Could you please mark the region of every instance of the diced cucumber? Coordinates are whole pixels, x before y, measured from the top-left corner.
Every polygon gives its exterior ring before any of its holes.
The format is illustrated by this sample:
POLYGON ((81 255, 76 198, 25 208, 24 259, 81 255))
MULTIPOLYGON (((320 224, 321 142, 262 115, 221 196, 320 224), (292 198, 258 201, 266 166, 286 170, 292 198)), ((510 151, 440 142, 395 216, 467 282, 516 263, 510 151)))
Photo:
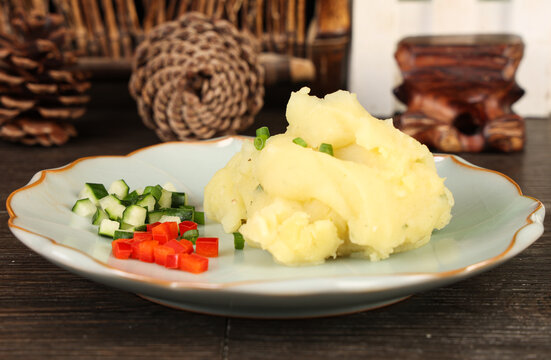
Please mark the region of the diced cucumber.
POLYGON ((191 220, 193 219, 193 215, 194 213, 193 209, 189 207, 183 208, 169 208, 157 210, 148 213, 148 223, 153 223, 159 221, 163 215, 169 216, 176 216, 180 218, 180 221, 191 220))
POLYGON ((114 234, 115 231, 119 229, 120 225, 120 223, 116 221, 113 221, 108 219, 104 219, 101 223, 98 230, 98 234, 104 236, 113 238, 114 234))
POLYGON ((199 233, 197 229, 192 229, 194 230, 189 230, 185 232, 182 236, 182 238, 191 241, 194 245, 199 235, 199 233))
POLYGON ((172 192, 171 202, 171 206, 169 207, 177 208, 175 207, 186 206, 187 204, 187 194, 183 192, 172 192))
POLYGON ((125 196, 122 200, 123 204, 126 204, 126 206, 136 204, 137 201, 139 200, 140 196, 137 192, 136 190, 133 191, 125 196))
POLYGON ((154 223, 158 221, 164 214, 163 210, 154 210, 156 211, 152 211, 148 212, 148 223, 154 223))
POLYGON ((101 224, 102 220, 107 219, 109 218, 106 212, 100 208, 97 208, 95 213, 92 218, 92 223, 93 225, 97 225, 99 226, 101 224))
POLYGON ((144 188, 143 195, 151 193, 155 198, 158 202, 161 197, 162 193, 162 189, 160 185, 155 185, 157 186, 147 186, 144 188))
POLYGON ((72 212, 80 216, 86 217, 93 216, 95 213, 97 209, 93 202, 88 198, 84 198, 84 199, 77 200, 72 208, 72 212))
POLYGON ((127 224, 134 226, 144 225, 147 215, 147 211, 145 208, 138 205, 129 205, 124 211, 122 215, 122 221, 127 224))
POLYGON ((140 232, 147 231, 147 225, 145 224, 142 225, 134 227, 134 231, 138 231, 140 232))
POLYGON ((163 215, 170 216, 178 216, 180 219, 180 221, 191 220, 193 220, 194 212, 192 209, 188 208, 170 208, 166 209, 163 209, 163 215))
POLYGON ((193 221, 200 225, 205 225, 205 217, 204 212, 196 211, 195 211, 193 215, 193 221))
POLYGON ((172 192, 164 189, 161 189, 161 196, 158 201, 159 207, 162 208, 160 209, 171 208, 172 200, 172 192))
POLYGON ((115 240, 118 239, 129 239, 133 238, 134 234, 134 232, 133 231, 121 230, 120 229, 114 231, 113 239, 115 240))
POLYGON ((114 181, 110 186, 108 192, 109 194, 113 194, 119 199, 123 199, 127 196, 129 192, 129 188, 125 181, 121 179, 114 181))
POLYGON ((162 223, 167 222, 173 222, 180 223, 181 221, 179 216, 173 216, 163 215, 158 221, 162 223))
POLYGON ((151 194, 146 194, 140 199, 135 204, 143 207, 147 209, 147 211, 154 211, 157 201, 153 195, 151 194))
POLYGON ((97 206, 100 199, 108 195, 108 193, 103 184, 93 183, 85 183, 84 187, 81 191, 79 195, 79 199, 89 198, 93 203, 93 204, 97 206))
POLYGON ((107 214, 111 220, 118 220, 122 218, 123 213, 126 208, 116 196, 112 195, 108 195, 103 198, 99 201, 101 207, 107 214))
POLYGON ((132 225, 122 222, 120 226, 121 231, 122 230, 129 231, 136 231, 136 227, 132 225))
POLYGON ((164 189, 168 191, 175 192, 176 190, 176 188, 172 183, 168 182, 166 183, 161 187, 164 189))

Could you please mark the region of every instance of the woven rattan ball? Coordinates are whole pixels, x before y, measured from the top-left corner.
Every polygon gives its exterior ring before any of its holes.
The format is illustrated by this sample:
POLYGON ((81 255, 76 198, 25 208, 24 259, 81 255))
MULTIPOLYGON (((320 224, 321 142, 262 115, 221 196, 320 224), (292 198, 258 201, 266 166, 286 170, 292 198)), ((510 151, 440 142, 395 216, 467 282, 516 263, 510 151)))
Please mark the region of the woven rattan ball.
POLYGON ((163 141, 203 139, 229 134, 233 134, 250 126, 263 104, 264 89, 263 82, 263 69, 259 61, 260 45, 254 36, 248 32, 239 30, 228 21, 217 19, 213 20, 200 13, 188 13, 177 20, 165 23, 151 30, 136 51, 129 87, 132 96, 136 99, 139 113, 146 125, 154 130, 163 141))

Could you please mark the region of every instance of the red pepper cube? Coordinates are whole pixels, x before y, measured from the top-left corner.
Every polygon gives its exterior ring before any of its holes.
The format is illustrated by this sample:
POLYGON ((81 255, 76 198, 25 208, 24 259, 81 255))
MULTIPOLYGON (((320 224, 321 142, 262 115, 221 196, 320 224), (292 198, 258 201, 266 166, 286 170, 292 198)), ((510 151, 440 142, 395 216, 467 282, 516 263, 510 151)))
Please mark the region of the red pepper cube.
POLYGON ((169 240, 178 238, 178 223, 176 222, 165 222, 166 225, 165 225, 168 229, 169 236, 169 240))
POLYGON ((165 265, 167 256, 171 254, 175 254, 175 250, 172 248, 168 246, 163 245, 159 245, 154 248, 154 256, 155 262, 159 265, 163 266, 165 265))
POLYGON ((197 274, 204 272, 208 269, 208 259, 199 255, 195 254, 180 254, 180 261, 179 266, 181 270, 197 274))
POLYGON ((208 257, 218 257, 218 237, 199 237, 196 241, 196 254, 201 255, 208 257))
POLYGON ((158 241, 159 244, 165 244, 169 239, 167 234, 163 233, 153 233, 152 235, 152 239, 156 241, 158 241))
POLYGON ((194 244, 190 241, 185 239, 181 239, 183 240, 180 240, 180 245, 184 247, 184 253, 190 254, 193 253, 194 249, 194 244))
POLYGON ((194 230, 197 229, 198 226, 196 222, 186 220, 179 223, 178 226, 179 227, 180 235, 183 235, 186 231, 190 230, 194 230))
POLYGON ((120 239, 112 242, 112 252, 115 257, 119 259, 127 259, 131 256, 132 252, 132 245, 127 241, 123 241, 127 239, 120 239))
POLYGON ((132 250, 131 258, 135 259, 139 259, 139 243, 140 243, 144 240, 135 240, 135 239, 131 242, 132 250))
POLYGON ((166 222, 160 224, 156 226, 152 229, 153 238, 155 239, 155 235, 164 234, 166 235, 167 239, 167 241, 172 239, 176 239, 178 236, 178 226, 176 222, 166 222))
POLYGON ((162 223, 158 222, 154 222, 156 223, 148 224, 146 226, 146 230, 147 232, 151 232, 153 228, 162 223))
POLYGON ((133 239, 137 241, 149 240, 153 240, 152 234, 147 232, 134 232, 134 236, 133 239))
POLYGON ((193 245, 190 241, 186 240, 185 239, 180 241, 176 240, 172 239, 174 240, 170 240, 164 245, 170 247, 174 249, 176 254, 181 253, 188 253, 188 254, 193 252, 193 245))
POLYGON ((174 269, 178 269, 180 265, 179 266, 180 260, 180 255, 182 254, 176 253, 172 254, 168 254, 166 257, 166 260, 164 266, 167 268, 174 269))
POLYGON ((140 261, 148 262, 150 263, 154 262, 154 249, 158 244, 158 242, 154 240, 143 240, 145 241, 141 241, 138 245, 138 256, 140 261))

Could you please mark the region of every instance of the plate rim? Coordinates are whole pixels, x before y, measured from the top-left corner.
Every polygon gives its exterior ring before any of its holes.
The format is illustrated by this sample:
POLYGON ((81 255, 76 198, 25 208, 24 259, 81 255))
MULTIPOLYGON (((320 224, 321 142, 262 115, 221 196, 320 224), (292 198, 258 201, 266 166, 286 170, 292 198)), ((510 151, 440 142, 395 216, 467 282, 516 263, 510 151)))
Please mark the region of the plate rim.
MULTIPOLYGON (((39 185, 43 182, 49 174, 55 174, 68 171, 81 162, 101 158, 129 158, 141 152, 169 145, 211 145, 223 142, 250 139, 250 137, 237 135, 232 135, 206 140, 162 142, 137 149, 125 155, 94 155, 79 158, 61 167, 41 170, 33 175, 28 184, 11 192, 6 201, 6 207, 9 216, 8 226, 16 238, 25 245, 29 247, 25 242, 16 235, 15 229, 34 235, 49 241, 52 245, 68 249, 86 257, 102 267, 108 270, 110 275, 132 281, 161 287, 168 290, 226 290, 243 291, 240 287, 258 284, 280 283, 293 280, 285 279, 247 280, 223 283, 214 283, 191 281, 171 281, 125 271, 96 259, 85 252, 68 245, 62 244, 47 235, 41 234, 14 223, 18 217, 11 205, 14 195, 39 185)), ((537 206, 526 216, 524 224, 517 228, 505 250, 494 256, 460 268, 439 272, 410 272, 385 274, 337 275, 329 277, 346 279, 359 278, 393 277, 422 278, 429 282, 455 279, 465 277, 483 270, 491 268, 508 259, 507 256, 516 244, 518 234, 528 226, 537 225, 541 226, 541 232, 529 245, 536 241, 543 232, 543 219, 539 219, 534 215, 540 211, 545 211, 545 207, 541 201, 531 196, 524 195, 519 185, 508 176, 498 171, 477 166, 454 154, 443 154, 433 153, 434 158, 449 159, 457 165, 473 170, 491 173, 502 177, 515 187, 519 196, 533 201, 537 206)), ((359 288, 355 289, 339 289, 344 293, 350 293, 359 292, 363 293, 374 292, 396 289, 396 285, 372 290, 359 288)), ((288 294, 268 292, 270 296, 280 295, 285 296, 315 294, 314 290, 298 294, 294 292, 288 294)), ((80 273, 85 272, 94 280, 95 271, 83 269, 76 269, 80 273)), ((56 265, 61 264, 54 258, 39 252, 38 254, 50 261, 54 261, 56 265)), ((262 291, 255 291, 250 289, 243 292, 263 295, 262 291)), ((316 276, 308 279, 328 278, 316 276)), ((73 268, 67 265, 65 269, 73 268)))

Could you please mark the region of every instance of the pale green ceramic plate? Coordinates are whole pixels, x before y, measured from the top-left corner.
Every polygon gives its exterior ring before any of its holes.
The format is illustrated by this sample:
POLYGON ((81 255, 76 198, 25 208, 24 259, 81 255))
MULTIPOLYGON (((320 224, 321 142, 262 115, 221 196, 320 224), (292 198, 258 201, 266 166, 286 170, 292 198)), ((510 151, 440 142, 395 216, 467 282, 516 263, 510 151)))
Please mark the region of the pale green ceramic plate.
POLYGON ((71 209, 84 182, 109 183, 123 177, 132 189, 152 184, 171 182, 180 190, 190 192, 193 205, 201 206, 203 188, 217 169, 223 167, 233 154, 239 150, 243 139, 233 137, 198 143, 167 143, 135 151, 127 156, 103 156, 80 159, 64 167, 37 173, 26 186, 12 193, 7 202, 10 229, 24 244, 50 261, 70 271, 101 283, 139 294, 154 301, 188 310, 221 315, 274 318, 335 315, 364 310, 391 303, 415 293, 451 283, 485 271, 510 259, 534 242, 543 232, 544 207, 540 201, 523 195, 517 185, 509 178, 496 172, 476 167, 457 157, 435 156, 439 174, 447 178, 446 184, 455 197, 452 221, 445 229, 435 232, 430 243, 416 250, 394 255, 385 261, 371 262, 356 258, 336 259, 319 266, 299 267, 286 267, 275 263, 267 252, 246 247, 244 251, 234 251, 232 237, 223 233, 219 224, 207 223, 204 233, 221 238, 220 257, 211 260, 209 272, 195 275, 133 260, 116 260, 110 253, 110 241, 97 235, 95 227, 86 219, 72 214, 71 209))

